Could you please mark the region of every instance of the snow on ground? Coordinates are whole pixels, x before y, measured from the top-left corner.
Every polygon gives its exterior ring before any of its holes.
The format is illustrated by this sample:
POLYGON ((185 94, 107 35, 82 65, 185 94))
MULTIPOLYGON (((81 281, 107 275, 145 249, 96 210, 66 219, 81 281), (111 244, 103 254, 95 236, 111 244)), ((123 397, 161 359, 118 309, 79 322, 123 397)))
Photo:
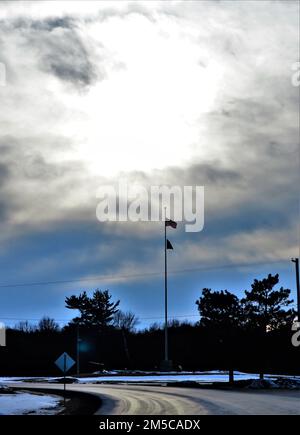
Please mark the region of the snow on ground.
POLYGON ((59 400, 61 399, 52 396, 32 394, 28 393, 18 393, 14 394, 8 394, 0 395, 0 415, 11 415, 34 414, 53 414, 54 409, 59 405, 59 400))
MULTIPOLYGON (((188 381, 205 382, 224 382, 228 381, 228 372, 222 371, 192 372, 168 372, 164 373, 160 372, 142 372, 136 371, 126 375, 122 374, 117 375, 118 372, 114 371, 106 374, 83 377, 73 377, 75 382, 84 383, 107 382, 184 382, 188 381)), ((61 378, 47 377, 0 377, 0 383, 6 384, 33 380, 36 382, 56 382, 61 378)), ((237 371, 235 373, 235 380, 258 379, 258 374, 250 374, 237 371)))
MULTIPOLYGON (((162 373, 158 375, 146 375, 138 376, 140 375, 130 376, 108 376, 90 377, 76 378, 79 383, 107 382, 175 382, 185 382, 189 381, 202 382, 228 382, 228 373, 224 372, 210 372, 206 374, 203 373, 199 374, 176 374, 162 373)), ((255 374, 248 374, 239 372, 235 372, 235 380, 256 379, 260 377, 255 374)))
MULTIPOLYGON (((198 372, 168 372, 164 373, 160 372, 149 372, 133 371, 129 372, 119 371, 106 372, 102 374, 94 374, 93 376, 79 377, 68 377, 69 382, 70 381, 81 383, 116 382, 115 383, 125 382, 126 383, 131 382, 135 383, 140 382, 150 382, 154 383, 171 382, 199 382, 203 383, 220 382, 228 382, 229 378, 227 371, 216 371, 198 372)), ((15 383, 23 381, 46 382, 61 382, 62 378, 54 377, 0 377, 0 383, 6 384, 15 383)), ((259 374, 246 373, 235 371, 234 376, 235 381, 244 380, 255 380, 259 379, 259 374)), ((300 377, 284 375, 265 375, 265 379, 273 380, 278 378, 291 380, 300 382, 300 377)))
POLYGON ((0 384, 0 394, 3 393, 4 393, 9 389, 6 385, 2 384, 0 384))
POLYGON ((51 377, 0 377, 0 384, 5 384, 21 382, 33 381, 38 382, 45 382, 50 381, 55 378, 51 377))

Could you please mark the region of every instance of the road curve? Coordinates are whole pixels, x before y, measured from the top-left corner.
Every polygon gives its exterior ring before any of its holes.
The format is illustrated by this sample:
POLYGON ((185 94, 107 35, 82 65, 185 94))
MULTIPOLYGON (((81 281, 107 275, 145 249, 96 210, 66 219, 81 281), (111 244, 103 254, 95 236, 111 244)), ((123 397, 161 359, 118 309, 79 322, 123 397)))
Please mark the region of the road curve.
MULTIPOLYGON (((214 415, 222 415, 226 414, 237 415, 257 415, 261 414, 278 415, 300 414, 300 390, 275 391, 247 390, 240 391, 234 390, 221 390, 172 387, 140 385, 77 384, 67 385, 68 390, 84 392, 99 396, 102 400, 102 407, 95 413, 99 415, 203 415, 207 414, 214 415)), ((13 386, 20 387, 59 389, 62 385, 52 385, 41 383, 32 384, 18 383, 13 386)))

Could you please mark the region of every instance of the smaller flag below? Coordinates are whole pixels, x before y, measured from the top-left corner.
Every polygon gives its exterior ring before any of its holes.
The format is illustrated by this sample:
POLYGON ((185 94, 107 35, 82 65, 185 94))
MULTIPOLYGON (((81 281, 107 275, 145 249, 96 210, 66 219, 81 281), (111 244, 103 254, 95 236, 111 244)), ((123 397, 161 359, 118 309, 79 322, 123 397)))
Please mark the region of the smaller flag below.
POLYGON ((170 241, 167 239, 167 245, 166 249, 169 250, 167 249, 173 250, 173 247, 170 241))
POLYGON ((177 223, 175 221, 168 219, 165 221, 165 226, 168 227, 166 226, 170 226, 175 229, 176 229, 177 225, 177 223))

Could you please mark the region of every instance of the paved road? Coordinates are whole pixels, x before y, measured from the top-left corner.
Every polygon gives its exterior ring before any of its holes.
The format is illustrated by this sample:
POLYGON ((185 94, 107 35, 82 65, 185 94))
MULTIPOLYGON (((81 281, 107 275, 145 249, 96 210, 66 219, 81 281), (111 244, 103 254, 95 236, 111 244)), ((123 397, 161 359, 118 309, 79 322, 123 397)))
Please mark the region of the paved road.
MULTIPOLYGON (((97 414, 111 415, 198 415, 213 414, 217 415, 226 414, 287 414, 300 414, 300 391, 291 390, 281 391, 248 391, 234 391, 172 387, 135 385, 73 384, 66 386, 68 390, 87 392, 100 396, 103 402, 97 414)), ((61 385, 19 383, 14 385, 20 387, 53 388, 61 388, 61 385)))

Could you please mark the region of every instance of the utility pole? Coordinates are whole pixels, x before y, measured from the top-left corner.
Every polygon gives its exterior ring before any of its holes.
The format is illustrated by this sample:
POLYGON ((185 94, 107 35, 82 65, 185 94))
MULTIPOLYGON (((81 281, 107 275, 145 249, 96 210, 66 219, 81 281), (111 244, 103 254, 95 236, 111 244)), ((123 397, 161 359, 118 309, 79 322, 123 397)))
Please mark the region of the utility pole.
POLYGON ((166 218, 166 206, 164 212, 164 243, 165 277, 165 290, 164 294, 165 304, 165 313, 164 336, 164 360, 161 367, 163 371, 171 370, 172 366, 172 362, 169 360, 168 343, 168 292, 167 269, 167 253, 168 249, 173 249, 173 246, 167 238, 167 225, 175 229, 176 229, 177 225, 175 221, 166 218))
POLYGON ((63 354, 63 359, 64 363, 63 363, 64 379, 64 407, 66 404, 66 371, 67 371, 66 367, 67 357, 66 353, 63 354))
MULTIPOLYGON (((167 281, 167 247, 166 228, 166 224, 164 221, 164 246, 165 252, 164 250, 165 258, 165 360, 167 365, 168 359, 169 361, 168 354, 168 306, 167 308, 168 302, 167 281)), ((165 222, 166 220, 166 207, 165 209, 165 222)))
POLYGON ((79 323, 77 326, 77 331, 76 348, 76 357, 77 363, 76 367, 77 371, 77 375, 81 374, 80 373, 80 342, 79 327, 79 323))
POLYGON ((300 288, 299 271, 299 258, 292 258, 291 262, 295 263, 296 277, 297 298, 297 306, 298 322, 300 322, 300 288))

